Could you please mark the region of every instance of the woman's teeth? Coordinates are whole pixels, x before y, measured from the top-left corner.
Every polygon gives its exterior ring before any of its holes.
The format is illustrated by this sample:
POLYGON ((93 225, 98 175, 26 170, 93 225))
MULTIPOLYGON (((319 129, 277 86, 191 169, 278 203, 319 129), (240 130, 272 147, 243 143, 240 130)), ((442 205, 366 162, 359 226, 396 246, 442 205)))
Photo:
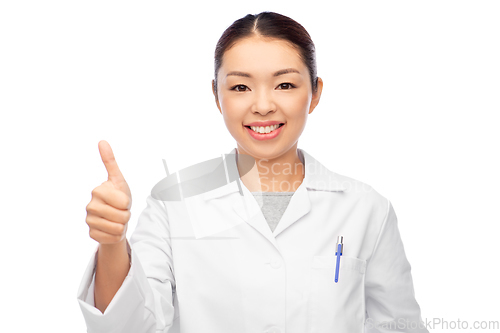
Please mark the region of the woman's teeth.
POLYGON ((279 127, 281 126, 281 124, 277 124, 272 126, 258 127, 254 126, 250 126, 251 129, 255 132, 263 134, 264 133, 269 133, 275 130, 279 127))

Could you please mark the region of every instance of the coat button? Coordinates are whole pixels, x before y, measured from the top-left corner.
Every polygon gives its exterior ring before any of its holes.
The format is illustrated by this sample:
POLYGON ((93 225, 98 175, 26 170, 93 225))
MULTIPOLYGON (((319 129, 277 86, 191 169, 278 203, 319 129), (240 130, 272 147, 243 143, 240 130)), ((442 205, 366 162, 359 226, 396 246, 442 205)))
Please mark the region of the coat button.
MULTIPOLYGON (((276 269, 281 267, 282 263, 281 264, 281 260, 277 259, 275 259, 271 261, 271 267, 276 269)), ((271 332, 269 333, 273 333, 275 332, 271 332)))

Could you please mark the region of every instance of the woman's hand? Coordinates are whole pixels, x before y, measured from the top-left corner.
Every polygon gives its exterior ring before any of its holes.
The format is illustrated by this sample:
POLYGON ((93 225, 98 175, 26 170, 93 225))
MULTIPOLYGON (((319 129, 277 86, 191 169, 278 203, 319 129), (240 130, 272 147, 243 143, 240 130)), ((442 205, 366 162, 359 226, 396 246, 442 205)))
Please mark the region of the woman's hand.
POLYGON ((132 203, 131 193, 128 185, 119 169, 110 146, 106 141, 102 140, 98 145, 101 157, 108 173, 108 180, 103 183, 92 190, 92 198, 90 202, 86 207, 87 214, 86 221, 90 229, 89 233, 91 238, 95 240, 102 245, 111 245, 120 243, 125 240, 126 236, 128 222, 131 215, 130 211, 132 203))

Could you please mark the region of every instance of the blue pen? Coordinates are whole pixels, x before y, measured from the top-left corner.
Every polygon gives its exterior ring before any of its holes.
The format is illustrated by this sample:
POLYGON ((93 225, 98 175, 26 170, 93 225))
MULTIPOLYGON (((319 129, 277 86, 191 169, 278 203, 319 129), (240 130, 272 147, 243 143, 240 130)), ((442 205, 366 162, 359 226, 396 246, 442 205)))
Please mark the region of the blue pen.
POLYGON ((341 254, 342 256, 343 250, 343 236, 338 236, 337 241, 336 252, 335 254, 337 258, 336 263, 335 281, 337 284, 338 280, 339 273, 340 259, 341 254))

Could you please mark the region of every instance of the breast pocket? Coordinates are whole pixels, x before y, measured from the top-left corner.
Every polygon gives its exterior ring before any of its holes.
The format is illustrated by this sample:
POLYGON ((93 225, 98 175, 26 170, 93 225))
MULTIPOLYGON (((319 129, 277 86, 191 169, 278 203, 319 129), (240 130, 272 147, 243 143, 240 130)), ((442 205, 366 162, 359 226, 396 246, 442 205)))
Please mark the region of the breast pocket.
POLYGON ((336 256, 314 256, 310 268, 310 295, 308 312, 309 322, 309 328, 308 332, 312 333, 317 332, 363 332, 364 328, 364 315, 365 311, 364 296, 364 276, 366 268, 366 261, 355 257, 342 256, 340 260, 338 283, 335 282, 336 256))

